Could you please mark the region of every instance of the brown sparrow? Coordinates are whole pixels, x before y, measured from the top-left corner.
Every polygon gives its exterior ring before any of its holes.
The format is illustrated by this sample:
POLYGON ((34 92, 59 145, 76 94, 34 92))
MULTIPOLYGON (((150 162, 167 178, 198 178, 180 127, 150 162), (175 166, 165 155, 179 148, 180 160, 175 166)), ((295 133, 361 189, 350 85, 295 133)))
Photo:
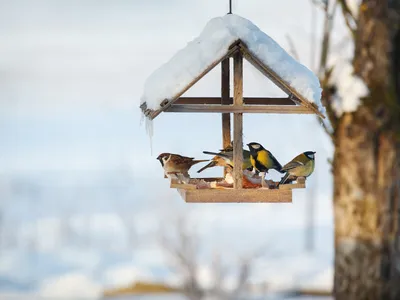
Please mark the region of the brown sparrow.
POLYGON ((187 157, 176 154, 168 153, 161 153, 157 158, 160 162, 164 170, 165 175, 173 174, 177 176, 182 175, 187 178, 189 178, 188 170, 194 165, 201 162, 205 162, 209 160, 196 160, 192 157, 187 157))

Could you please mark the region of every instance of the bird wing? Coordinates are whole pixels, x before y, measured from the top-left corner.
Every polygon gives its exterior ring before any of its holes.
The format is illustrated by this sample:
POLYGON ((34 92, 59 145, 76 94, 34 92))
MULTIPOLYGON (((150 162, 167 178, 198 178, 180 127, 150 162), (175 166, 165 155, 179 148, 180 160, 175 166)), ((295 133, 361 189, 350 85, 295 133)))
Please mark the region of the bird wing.
POLYGON ((199 162, 201 161, 196 161, 192 160, 195 158, 191 157, 187 157, 179 155, 177 155, 174 162, 178 165, 191 165, 195 163, 199 162))
POLYGON ((282 171, 287 171, 295 168, 300 166, 304 166, 305 165, 301 162, 296 160, 293 160, 291 161, 282 167, 282 171))
POLYGON ((280 163, 278 161, 273 155, 272 153, 268 151, 268 153, 270 156, 273 162, 273 165, 279 169, 280 171, 282 168, 282 167, 280 163))
POLYGON ((214 160, 212 161, 208 164, 197 171, 197 173, 200 173, 206 169, 209 168, 213 167, 217 165, 217 162, 218 161, 214 160))
POLYGON ((221 158, 232 160, 233 156, 233 152, 221 153, 211 152, 207 151, 203 151, 204 154, 214 155, 219 157, 223 157, 221 158))

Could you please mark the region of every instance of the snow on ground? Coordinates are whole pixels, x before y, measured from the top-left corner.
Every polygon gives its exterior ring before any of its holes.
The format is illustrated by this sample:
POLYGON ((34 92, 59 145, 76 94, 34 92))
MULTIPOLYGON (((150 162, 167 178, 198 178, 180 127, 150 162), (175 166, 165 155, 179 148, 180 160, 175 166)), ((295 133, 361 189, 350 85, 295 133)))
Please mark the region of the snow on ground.
POLYGON ((141 98, 141 103, 146 102, 147 108, 155 110, 159 108, 162 101, 166 99, 172 99, 179 93, 192 81, 203 72, 214 62, 222 58, 227 52, 230 45, 240 38, 248 47, 251 52, 274 71, 291 86, 309 101, 316 104, 322 113, 326 111, 321 103, 321 89, 319 79, 306 67, 299 63, 271 38, 250 21, 237 15, 228 15, 222 17, 214 18, 209 21, 199 36, 192 41, 188 43, 186 47, 178 51, 170 60, 155 71, 151 75, 146 81, 143 94, 141 98))
POLYGON ((39 291, 39 295, 45 298, 70 299, 95 299, 99 298, 102 294, 102 287, 98 283, 94 282, 91 278, 80 273, 68 273, 63 275, 52 278, 47 279, 40 284, 39 291))

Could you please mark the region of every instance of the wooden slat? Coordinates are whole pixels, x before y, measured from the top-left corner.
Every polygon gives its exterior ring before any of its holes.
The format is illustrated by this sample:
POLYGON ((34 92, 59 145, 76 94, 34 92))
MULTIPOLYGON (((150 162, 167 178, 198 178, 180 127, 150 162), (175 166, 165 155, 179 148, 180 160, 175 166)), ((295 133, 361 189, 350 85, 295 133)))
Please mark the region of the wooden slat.
POLYGON ((233 46, 235 47, 230 48, 226 54, 220 59, 215 61, 209 66, 191 82, 176 95, 171 99, 165 99, 166 103, 163 106, 163 107, 155 111, 152 111, 149 116, 152 120, 153 119, 158 116, 161 112, 166 110, 181 96, 195 84, 208 73, 216 66, 224 60, 230 57, 234 53, 239 51, 239 47, 237 46, 233 46))
POLYGON ((174 104, 165 112, 182 113, 261 113, 284 114, 313 114, 315 113, 308 108, 303 106, 293 106, 285 105, 287 106, 273 105, 252 105, 250 106, 246 105, 242 106, 230 105, 208 105, 178 104, 174 104))
POLYGON ((170 187, 171 188, 181 189, 188 190, 196 190, 196 185, 193 184, 189 184, 179 183, 176 181, 171 180, 170 187))
POLYGON ((262 63, 258 58, 251 54, 249 50, 242 41, 239 46, 245 58, 256 68, 263 74, 267 77, 279 87, 286 93, 289 95, 294 95, 298 99, 299 99, 302 104, 303 105, 311 110, 316 114, 322 118, 325 118, 325 116, 319 112, 318 108, 312 105, 307 101, 301 95, 279 76, 270 68, 262 63))
POLYGON ((285 190, 300 189, 306 188, 306 185, 303 183, 304 184, 298 183, 294 184, 283 184, 279 186, 280 191, 281 190, 285 190))
POLYGON ((259 189, 243 189, 239 190, 231 189, 208 189, 188 190, 178 189, 178 191, 184 200, 188 203, 292 203, 292 190, 263 189, 259 189))
MULTIPOLYGON (((244 104, 249 105, 291 105, 293 106, 297 104, 287 97, 280 97, 282 98, 276 97, 243 97, 244 104)), ((191 105, 202 104, 209 104, 213 105, 222 103, 221 97, 181 97, 175 101, 174 104, 187 104, 191 105)), ((233 104, 233 97, 229 97, 229 100, 222 104, 233 104)))
MULTIPOLYGON (((230 57, 221 62, 221 97, 220 101, 221 105, 230 105, 230 57)), ((222 145, 223 149, 229 146, 231 142, 231 128, 230 113, 222 113, 222 145)), ((224 167, 224 177, 228 171, 228 167, 224 167)))
MULTIPOLYGON (((196 188, 196 180, 203 180, 207 182, 218 181, 222 180, 224 178, 206 178, 202 179, 200 178, 198 179, 191 179, 189 184, 180 183, 175 179, 171 180, 170 188, 180 189, 191 190, 195 190, 196 188)), ((287 190, 298 189, 302 189, 306 188, 306 187, 305 183, 292 183, 288 184, 283 184, 279 186, 279 190, 287 190)), ((225 189, 229 189, 229 187, 225 187, 225 189)), ((207 190, 203 188, 199 190, 207 190)), ((209 188, 212 189, 219 189, 217 188, 209 188)))
MULTIPOLYGON (((234 182, 233 184, 235 189, 243 189, 243 176, 242 172, 243 156, 243 114, 235 112, 233 118, 234 122, 233 137, 233 161, 234 165, 233 172, 233 178, 234 182)), ((243 107, 243 57, 241 52, 237 52, 234 56, 234 105, 236 106, 243 107)))

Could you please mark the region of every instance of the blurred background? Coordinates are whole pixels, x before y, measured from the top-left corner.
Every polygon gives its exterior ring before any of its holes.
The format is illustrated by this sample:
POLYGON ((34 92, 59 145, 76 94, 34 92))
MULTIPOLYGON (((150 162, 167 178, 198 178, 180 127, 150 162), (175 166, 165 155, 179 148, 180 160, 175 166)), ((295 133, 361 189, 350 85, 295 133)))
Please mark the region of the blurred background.
MULTIPOLYGON (((94 298, 141 283, 180 288, 187 275, 176 257, 188 247, 200 289, 233 290, 244 273, 249 294, 265 297, 282 292, 292 292, 300 289, 331 290, 333 277, 332 181, 329 162, 334 147, 316 117, 311 115, 244 115, 244 142, 258 141, 271 151, 281 163, 286 163, 299 153, 308 150, 316 151, 316 171, 307 181, 307 189, 294 190, 292 204, 186 204, 163 177, 163 171, 156 158, 160 152, 173 152, 198 158, 209 158, 201 152, 221 149, 220 114, 163 114, 154 121, 154 136, 148 137, 139 107, 145 79, 157 68, 199 34, 210 18, 227 14, 228 0, 185 1, 93 0, 12 0, 0 0, 0 295, 7 297, 18 295, 69 299, 94 298)), ((298 0, 233 0, 233 12, 252 21, 311 70, 316 71, 321 41, 322 13, 310 0, 298 0)), ((281 92, 252 67, 244 63, 244 96, 282 96, 281 92)), ((217 67, 184 96, 218 96, 220 92, 220 71, 217 67)), ((332 42, 346 55, 346 30, 339 14, 332 42)), ((204 172, 205 177, 222 175, 222 168, 204 172)))

